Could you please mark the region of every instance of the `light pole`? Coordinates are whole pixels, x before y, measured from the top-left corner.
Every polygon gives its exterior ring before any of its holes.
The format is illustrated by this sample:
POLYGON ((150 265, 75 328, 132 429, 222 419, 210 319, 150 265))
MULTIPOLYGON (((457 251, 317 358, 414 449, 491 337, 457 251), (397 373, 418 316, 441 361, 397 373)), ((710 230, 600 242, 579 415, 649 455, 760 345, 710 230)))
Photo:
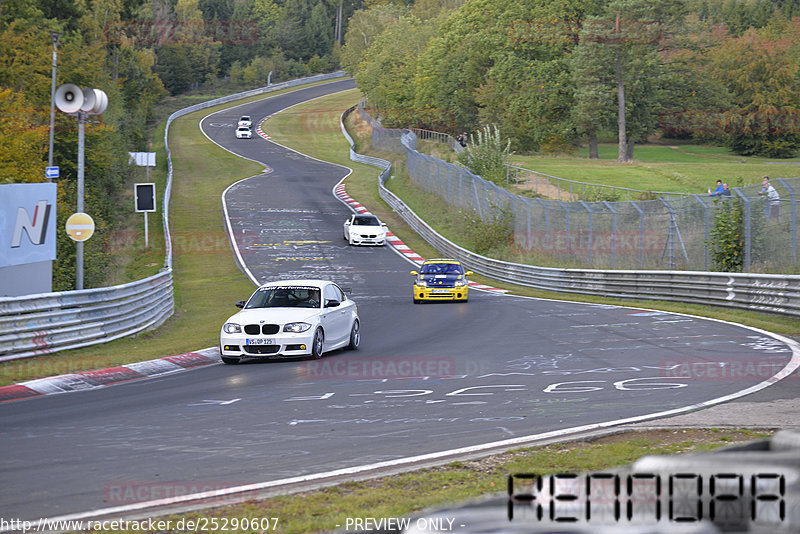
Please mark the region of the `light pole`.
MULTIPOLYGON (((52 64, 51 87, 50 125, 49 138, 49 144, 48 167, 52 167, 53 163, 54 139, 55 98, 57 71, 57 47, 60 35, 58 32, 51 32, 52 41, 53 43, 52 64)), ((48 182, 52 180, 48 176, 48 182)))
MULTIPOLYGON (((77 114, 78 120, 78 152, 77 197, 77 214, 83 214, 84 204, 84 159, 85 137, 84 133, 87 114, 102 114, 106 109, 108 102, 107 95, 100 89, 83 89, 73 84, 63 84, 55 93, 54 101, 57 107, 63 112, 70 114, 77 114)), ((89 232, 75 232, 75 235, 70 234, 69 220, 67 229, 68 233, 76 242, 76 290, 83 290, 83 241, 89 238, 94 230, 93 222, 89 232)))

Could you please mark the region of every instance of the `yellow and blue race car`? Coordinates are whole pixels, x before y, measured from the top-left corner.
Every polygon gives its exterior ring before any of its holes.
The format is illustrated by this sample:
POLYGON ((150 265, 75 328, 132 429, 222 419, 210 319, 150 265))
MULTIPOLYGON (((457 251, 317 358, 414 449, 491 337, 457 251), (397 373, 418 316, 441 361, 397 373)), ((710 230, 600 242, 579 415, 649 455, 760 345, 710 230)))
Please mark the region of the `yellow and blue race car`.
POLYGON ((465 271, 459 260, 449 259, 431 259, 424 261, 419 271, 410 271, 416 277, 413 286, 413 300, 415 304, 425 301, 448 300, 464 302, 468 301, 468 282, 466 277, 473 274, 471 271, 465 271))

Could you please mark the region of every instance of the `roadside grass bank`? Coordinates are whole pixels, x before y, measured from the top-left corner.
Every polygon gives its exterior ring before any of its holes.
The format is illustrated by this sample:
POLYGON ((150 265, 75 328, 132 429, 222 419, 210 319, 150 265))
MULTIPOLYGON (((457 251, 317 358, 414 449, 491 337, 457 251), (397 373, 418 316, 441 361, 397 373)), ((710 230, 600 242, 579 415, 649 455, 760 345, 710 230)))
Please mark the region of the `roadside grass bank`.
POLYGON ((617 163, 617 144, 601 144, 599 148, 599 160, 588 159, 588 149, 583 149, 573 156, 534 156, 512 155, 509 164, 557 177, 575 181, 643 190, 702 194, 716 187, 716 180, 720 179, 732 187, 759 184, 764 174, 773 178, 790 178, 800 176, 800 165, 787 163, 800 163, 800 158, 781 160, 737 155, 722 147, 688 144, 673 140, 662 139, 663 144, 636 145, 633 162, 617 163))
POLYGON ((737 443, 769 438, 773 431, 766 429, 660 429, 619 433, 591 440, 574 441, 514 450, 473 460, 458 461, 411 472, 344 483, 322 489, 247 501, 239 504, 162 517, 176 522, 182 519, 217 518, 258 521, 264 518, 278 518, 275 531, 283 534, 344 531, 348 519, 361 518, 396 518, 417 514, 434 507, 442 507, 505 492, 508 474, 535 473, 540 475, 608 470, 629 464, 639 458, 648 455, 674 454, 709 451, 737 443))
MULTIPOLYGON (((175 314, 156 331, 80 349, 0 363, 0 386, 43 377, 105 368, 179 354, 217 345, 220 326, 236 310, 234 303, 252 294, 254 287, 236 265, 223 223, 221 195, 225 188, 238 180, 261 173, 264 166, 238 157, 211 143, 197 127, 199 120, 210 113, 231 107, 230 103, 183 116, 173 122, 169 133, 174 169, 174 177, 169 211, 173 248, 175 314)), ((124 267, 125 273, 118 273, 116 283, 124 283, 156 274, 163 264, 165 255, 162 220, 163 196, 166 179, 166 159, 163 141, 164 122, 155 131, 151 151, 156 152, 158 166, 150 170, 150 181, 156 183, 158 212, 148 214, 150 248, 144 249, 143 215, 134 214, 127 229, 114 238, 111 253, 118 257, 114 264, 124 267)), ((212 98, 206 94, 180 102, 180 108, 212 98)), ((288 92, 284 90, 236 102, 242 103, 288 92)))

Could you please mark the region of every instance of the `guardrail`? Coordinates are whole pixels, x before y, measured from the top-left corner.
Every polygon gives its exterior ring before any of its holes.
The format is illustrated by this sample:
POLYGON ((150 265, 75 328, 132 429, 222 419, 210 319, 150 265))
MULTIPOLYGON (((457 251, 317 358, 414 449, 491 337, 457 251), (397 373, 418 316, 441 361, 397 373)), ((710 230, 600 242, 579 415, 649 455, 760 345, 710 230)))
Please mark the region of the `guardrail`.
POLYGON ((166 250, 164 264, 159 274, 138 281, 110 287, 0 298, 0 362, 46 354, 103 343, 156 328, 174 313, 172 257, 172 245, 169 227, 169 208, 173 171, 168 139, 170 125, 175 119, 192 112, 245 98, 299 85, 343 77, 342 71, 272 85, 203 102, 175 112, 167 120, 164 136, 168 171, 164 194, 162 217, 166 250))
MULTIPOLYGON (((566 269, 541 267, 497 260, 474 253, 457 245, 439 234, 425 222, 398 197, 384 186, 392 168, 390 162, 356 154, 354 144, 344 127, 344 117, 357 108, 353 107, 342 115, 341 128, 351 147, 351 160, 382 167, 378 185, 381 198, 421 236, 443 256, 459 259, 470 270, 493 279, 542 290, 614 297, 683 302, 767 312, 800 317, 800 275, 707 272, 701 271, 619 270, 566 269)), ((414 147, 415 139, 413 132, 403 135, 403 143, 414 147)))

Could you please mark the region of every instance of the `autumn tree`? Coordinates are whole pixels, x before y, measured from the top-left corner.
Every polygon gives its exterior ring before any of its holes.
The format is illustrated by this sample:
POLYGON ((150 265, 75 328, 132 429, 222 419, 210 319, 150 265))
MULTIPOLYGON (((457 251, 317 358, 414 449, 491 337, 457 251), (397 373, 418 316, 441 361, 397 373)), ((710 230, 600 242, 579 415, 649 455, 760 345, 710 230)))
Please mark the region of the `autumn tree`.
POLYGON ((34 183, 44 181, 44 163, 41 156, 46 149, 48 141, 48 129, 41 109, 34 108, 22 94, 0 86, 0 183, 34 183))
POLYGON ((800 133, 798 129, 800 114, 800 17, 790 22, 777 23, 761 30, 749 30, 740 37, 727 40, 710 51, 711 65, 711 75, 729 90, 733 98, 735 108, 726 113, 721 119, 720 129, 728 145, 736 152, 743 155, 761 155, 769 157, 790 157, 800 150, 800 133))

